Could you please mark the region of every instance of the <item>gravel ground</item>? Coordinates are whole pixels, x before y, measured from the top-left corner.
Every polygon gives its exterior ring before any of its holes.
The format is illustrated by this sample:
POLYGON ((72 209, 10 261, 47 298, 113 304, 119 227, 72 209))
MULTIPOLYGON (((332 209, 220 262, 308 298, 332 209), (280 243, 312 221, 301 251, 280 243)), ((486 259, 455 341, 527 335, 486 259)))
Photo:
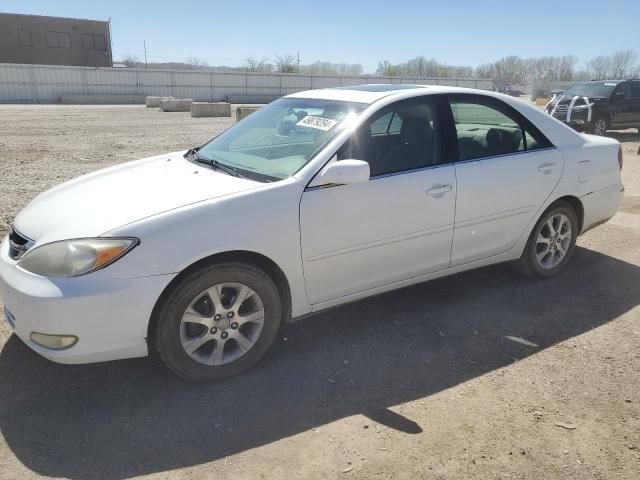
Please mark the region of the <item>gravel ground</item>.
MULTIPOLYGON (((39 357, 0 326, 0 480, 43 476, 117 479, 148 475, 154 478, 395 478, 640 479, 640 155, 640 136, 631 130, 614 134, 624 145, 626 198, 612 221, 582 236, 572 264, 560 278, 533 283, 513 275, 508 267, 499 265, 449 277, 362 301, 287 327, 262 365, 243 375, 218 384, 198 386, 182 383, 151 359, 139 359, 84 366, 58 366, 39 357)), ((229 119, 190 119, 189 114, 160 112, 139 107, 0 106, 0 235, 5 233, 14 215, 36 194, 59 182, 108 165, 197 145, 229 125, 229 119)))

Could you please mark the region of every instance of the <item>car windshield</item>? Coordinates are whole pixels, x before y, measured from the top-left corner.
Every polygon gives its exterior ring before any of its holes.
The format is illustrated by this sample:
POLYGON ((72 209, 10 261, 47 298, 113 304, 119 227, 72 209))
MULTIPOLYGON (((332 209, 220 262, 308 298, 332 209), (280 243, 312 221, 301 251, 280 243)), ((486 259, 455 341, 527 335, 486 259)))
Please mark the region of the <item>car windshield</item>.
POLYGON ((366 104, 327 100, 298 98, 283 98, 266 105, 215 138, 198 150, 198 157, 205 160, 214 160, 239 172, 243 177, 264 182, 281 180, 289 177, 300 169, 350 122, 354 119, 366 108, 366 104))
POLYGON ((610 96, 617 85, 617 83, 611 82, 586 82, 574 85, 568 89, 562 94, 566 97, 572 97, 576 96, 585 97, 603 97, 605 98, 610 96))

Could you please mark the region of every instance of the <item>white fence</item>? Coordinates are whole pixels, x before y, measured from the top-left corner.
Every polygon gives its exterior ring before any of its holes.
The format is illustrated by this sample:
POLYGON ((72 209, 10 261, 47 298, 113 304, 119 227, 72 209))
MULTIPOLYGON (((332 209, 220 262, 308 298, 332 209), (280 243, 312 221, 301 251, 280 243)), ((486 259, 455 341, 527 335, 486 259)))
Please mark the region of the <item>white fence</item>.
POLYGON ((0 103, 53 103, 68 95, 85 95, 89 104, 92 96, 129 95, 173 96, 177 98, 189 98, 201 101, 263 102, 303 90, 368 83, 407 83, 457 86, 484 89, 493 89, 493 81, 484 79, 456 78, 430 78, 363 76, 326 76, 295 74, 191 71, 177 70, 158 70, 11 64, 0 64, 0 103))

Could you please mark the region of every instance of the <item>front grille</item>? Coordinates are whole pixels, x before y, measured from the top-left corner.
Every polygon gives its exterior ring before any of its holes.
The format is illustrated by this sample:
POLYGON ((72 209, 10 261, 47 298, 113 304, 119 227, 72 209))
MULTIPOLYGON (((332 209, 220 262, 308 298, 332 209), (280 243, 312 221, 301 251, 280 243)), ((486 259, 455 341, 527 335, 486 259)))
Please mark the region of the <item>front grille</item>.
POLYGON ((555 111, 555 113, 566 113, 568 109, 568 107, 565 103, 565 105, 560 105, 556 106, 555 111))
POLYGON ((9 233, 9 255, 13 260, 17 260, 21 258, 33 244, 33 241, 26 237, 22 235, 18 232, 12 227, 9 233))

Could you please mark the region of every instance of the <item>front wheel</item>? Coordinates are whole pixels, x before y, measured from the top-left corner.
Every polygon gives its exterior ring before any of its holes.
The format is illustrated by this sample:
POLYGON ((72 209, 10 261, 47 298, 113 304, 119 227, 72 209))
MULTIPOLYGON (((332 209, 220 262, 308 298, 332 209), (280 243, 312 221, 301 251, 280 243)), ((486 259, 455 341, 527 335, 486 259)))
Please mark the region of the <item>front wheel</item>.
POLYGON ((608 128, 608 124, 606 118, 601 116, 597 116, 594 120, 592 124, 592 134, 600 136, 605 136, 608 128))
POLYGON ((530 278, 539 279, 551 277, 557 275, 565 268, 574 252, 579 227, 576 214, 571 205, 563 201, 559 201, 547 210, 538 221, 530 236, 520 259, 514 263, 514 267, 518 273, 530 278))
POLYGON ((199 382, 223 379, 242 372, 257 363, 267 351, 275 339, 281 322, 282 310, 280 295, 274 283, 266 273, 251 265, 240 263, 222 263, 201 268, 182 278, 173 288, 160 307, 153 342, 162 360, 173 372, 187 380, 199 382))

